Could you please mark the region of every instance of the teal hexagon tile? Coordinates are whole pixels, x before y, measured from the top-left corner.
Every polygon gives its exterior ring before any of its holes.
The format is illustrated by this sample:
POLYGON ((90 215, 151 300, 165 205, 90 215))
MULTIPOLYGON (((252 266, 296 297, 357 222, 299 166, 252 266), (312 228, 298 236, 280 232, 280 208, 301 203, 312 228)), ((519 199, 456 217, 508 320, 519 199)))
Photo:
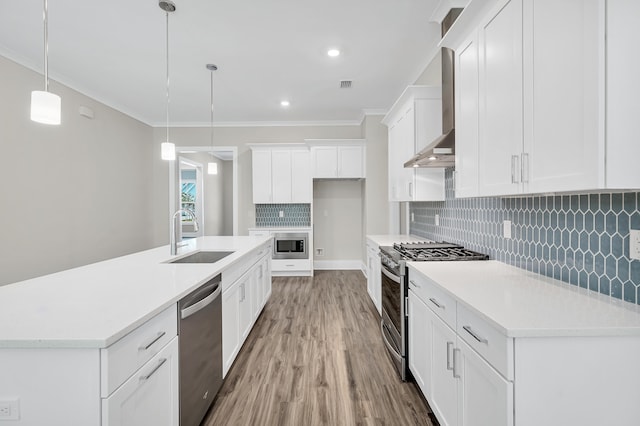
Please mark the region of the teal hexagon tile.
POLYGON ((637 290, 635 286, 631 282, 628 282, 624 283, 624 300, 628 302, 635 303, 636 303, 636 294, 637 290))
POLYGON ((623 290, 623 286, 621 281, 616 278, 615 278, 611 280, 611 296, 616 297, 614 298, 622 299, 623 290))
POLYGON ((640 286, 640 260, 632 260, 630 263, 630 281, 635 284, 633 285, 640 286))
POLYGON ((610 280, 608 277, 604 276, 600 277, 599 288, 600 293, 607 295, 607 296, 610 295, 610 280))
POLYGON ((623 198, 622 193, 615 193, 611 195, 611 210, 616 213, 619 213, 623 208, 623 198))
POLYGON ((625 212, 630 215, 635 212, 638 208, 636 202, 637 204, 637 193, 625 193, 624 196, 623 202, 623 206, 625 212))
POLYGON ((610 210, 611 206, 611 195, 609 194, 601 194, 600 199, 599 210, 604 213, 606 213, 610 210))
POLYGON ((630 273, 629 275, 630 270, 630 266, 629 261, 628 259, 623 257, 623 258, 618 259, 617 264, 617 276, 620 280, 624 282, 628 280, 629 280, 630 273))
POLYGON ((593 273, 589 275, 589 281, 588 288, 593 291, 599 291, 599 277, 594 273, 593 273))

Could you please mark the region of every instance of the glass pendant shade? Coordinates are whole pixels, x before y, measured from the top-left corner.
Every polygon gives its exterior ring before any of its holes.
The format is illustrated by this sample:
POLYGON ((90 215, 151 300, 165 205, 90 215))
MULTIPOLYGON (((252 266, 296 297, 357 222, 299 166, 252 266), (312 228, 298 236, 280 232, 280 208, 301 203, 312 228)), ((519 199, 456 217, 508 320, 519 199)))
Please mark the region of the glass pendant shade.
POLYGON ((165 142, 161 144, 161 156, 162 160, 166 160, 171 161, 175 160, 176 157, 175 144, 174 144, 170 142, 165 142))
POLYGON ((45 91, 31 91, 31 120, 39 123, 53 125, 60 125, 61 121, 61 99, 58 95, 45 91))
POLYGON ((213 162, 208 163, 207 169, 209 175, 217 175, 218 173, 218 164, 213 162))

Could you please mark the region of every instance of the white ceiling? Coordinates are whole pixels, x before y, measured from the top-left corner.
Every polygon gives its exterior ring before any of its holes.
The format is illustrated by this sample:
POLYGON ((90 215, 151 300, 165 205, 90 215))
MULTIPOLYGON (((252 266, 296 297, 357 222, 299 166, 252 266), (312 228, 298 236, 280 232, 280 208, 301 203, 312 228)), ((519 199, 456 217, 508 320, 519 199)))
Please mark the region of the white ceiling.
MULTIPOLYGON (((170 125, 208 125, 210 118, 210 72, 204 66, 212 62, 220 68, 215 72, 214 120, 217 125, 263 123, 354 123, 360 121, 364 111, 386 111, 406 86, 414 81, 435 54, 440 26, 428 21, 439 0, 175 0, 177 11, 169 15, 171 95, 170 125), (329 47, 338 47, 342 53, 337 59, 325 55, 329 47), (339 89, 340 80, 353 80, 351 89, 339 89), (286 110, 280 106, 280 101, 286 98, 292 103, 286 110)), ((108 2, 93 0, 49 0, 49 70, 51 78, 151 125, 164 125, 166 117, 165 12, 158 7, 157 0, 112 0, 108 2)), ((22 0, 7 3, 0 17, 0 54, 39 72, 43 70, 42 0, 22 0)))

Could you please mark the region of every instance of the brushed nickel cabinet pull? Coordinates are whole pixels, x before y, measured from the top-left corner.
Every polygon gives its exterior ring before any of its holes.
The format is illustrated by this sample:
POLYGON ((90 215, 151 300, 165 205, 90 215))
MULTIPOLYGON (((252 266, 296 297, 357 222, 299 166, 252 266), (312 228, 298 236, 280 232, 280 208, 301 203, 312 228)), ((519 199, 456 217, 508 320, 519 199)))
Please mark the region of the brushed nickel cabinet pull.
POLYGON ((166 358, 161 358, 159 361, 159 362, 148 374, 140 377, 139 380, 141 381, 145 381, 149 379, 167 360, 166 358))
POLYGON ((159 340, 164 336, 165 336, 166 332, 162 331, 163 332, 159 332, 151 341, 149 341, 146 345, 144 344, 139 347, 139 350, 147 350, 159 340))

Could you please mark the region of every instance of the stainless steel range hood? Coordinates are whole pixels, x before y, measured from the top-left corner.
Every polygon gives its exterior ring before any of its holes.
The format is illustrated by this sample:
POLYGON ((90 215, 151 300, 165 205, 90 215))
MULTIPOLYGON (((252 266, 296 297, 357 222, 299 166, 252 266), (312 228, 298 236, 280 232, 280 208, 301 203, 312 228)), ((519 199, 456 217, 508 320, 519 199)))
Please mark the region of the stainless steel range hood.
MULTIPOLYGON (((403 165, 405 168, 418 167, 453 167, 455 163, 455 118, 454 95, 454 63, 453 50, 446 48, 442 48, 441 52, 442 66, 442 126, 443 134, 437 138, 403 165)), ((463 9, 456 8, 451 10, 442 23, 442 36, 446 33, 460 13, 463 9)))

